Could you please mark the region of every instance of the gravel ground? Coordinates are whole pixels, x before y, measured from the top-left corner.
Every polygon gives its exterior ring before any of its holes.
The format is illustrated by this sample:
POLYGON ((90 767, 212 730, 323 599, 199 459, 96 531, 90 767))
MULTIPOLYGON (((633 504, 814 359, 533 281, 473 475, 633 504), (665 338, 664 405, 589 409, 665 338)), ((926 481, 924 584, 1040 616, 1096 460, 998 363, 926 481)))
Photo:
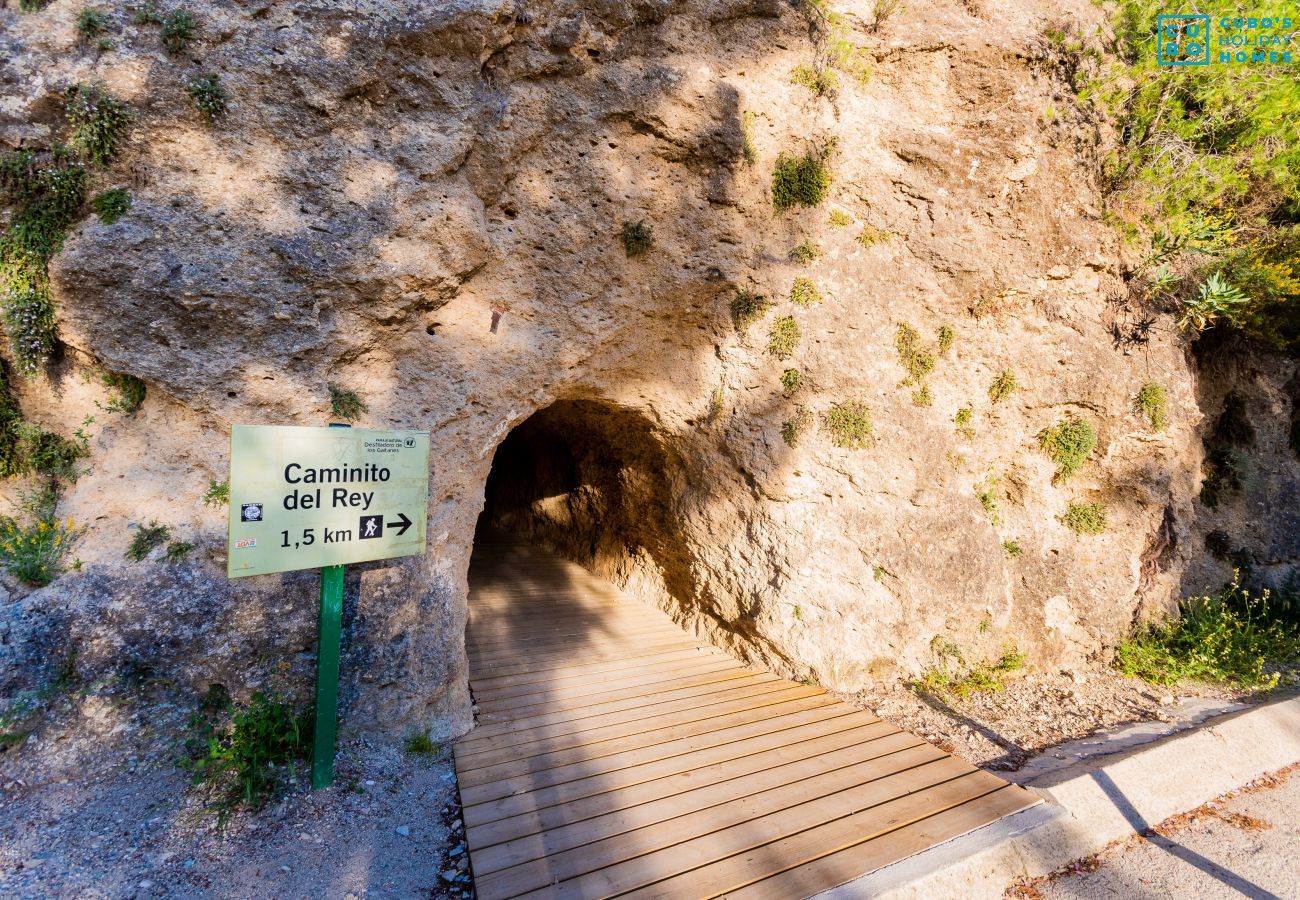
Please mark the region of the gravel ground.
POLYGON ((1005 895, 1016 900, 1098 900, 1190 897, 1203 898, 1300 898, 1300 869, 1294 852, 1300 843, 1300 764, 1261 779, 1190 812, 1171 817, 1142 835, 1114 845, 1101 853, 1075 863, 1059 874, 1010 887, 1005 895))
POLYGON ((1130 723, 1147 721, 1176 722, 1182 718, 1179 702, 1188 697, 1251 702, 1250 693, 1207 685, 1180 686, 1177 690, 1155 687, 1137 678, 1127 678, 1114 671, 1101 669, 1086 672, 1025 674, 1009 682, 1003 691, 972 694, 963 700, 954 696, 918 693, 904 684, 886 685, 844 698, 905 730, 926 738, 941 748, 988 770, 1015 771, 1036 754, 1065 742, 1130 723))

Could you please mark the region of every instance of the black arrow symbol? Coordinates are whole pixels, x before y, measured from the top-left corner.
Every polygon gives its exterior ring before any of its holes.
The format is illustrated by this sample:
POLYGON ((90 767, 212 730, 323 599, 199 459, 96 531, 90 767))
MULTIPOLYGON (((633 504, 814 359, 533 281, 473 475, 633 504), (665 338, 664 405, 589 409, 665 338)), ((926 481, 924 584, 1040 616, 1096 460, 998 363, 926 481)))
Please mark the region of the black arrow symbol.
POLYGON ((396 533, 400 538, 410 527, 414 523, 403 513, 399 513, 399 519, 395 522, 390 520, 387 524, 390 529, 394 528, 398 529, 396 533))

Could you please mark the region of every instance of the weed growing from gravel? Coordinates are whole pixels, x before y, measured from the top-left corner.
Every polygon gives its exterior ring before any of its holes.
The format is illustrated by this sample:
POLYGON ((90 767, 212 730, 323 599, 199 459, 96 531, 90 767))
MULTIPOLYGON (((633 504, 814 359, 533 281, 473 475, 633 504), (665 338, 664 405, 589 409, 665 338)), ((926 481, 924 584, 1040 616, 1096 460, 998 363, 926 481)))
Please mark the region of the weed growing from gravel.
POLYGON ((868 448, 874 444, 875 438, 869 405, 858 401, 846 401, 832 405, 823 418, 823 426, 831 436, 832 445, 840 448, 860 450, 868 448))
POLYGON ((1018 380, 1014 372, 1010 370, 1005 370, 998 375, 990 386, 988 392, 991 401, 995 404, 999 403, 1006 399, 1019 388, 1018 380))
POLYGON ((170 537, 170 526, 160 525, 155 521, 151 521, 147 526, 143 525, 138 527, 124 555, 127 559, 137 562, 144 561, 152 551, 166 543, 170 537))
POLYGON ((1043 429, 1037 436, 1039 446, 1050 459, 1057 465, 1057 478, 1064 480, 1078 472, 1096 447, 1097 437, 1095 429, 1090 422, 1069 416, 1056 425, 1043 429))
POLYGON ((430 755, 436 752, 437 746, 427 731, 412 730, 405 735, 403 742, 403 748, 406 753, 414 755, 430 755))
POLYGON ((1123 673, 1168 686, 1184 680, 1226 683, 1244 687, 1270 689, 1278 684, 1277 666, 1295 663, 1300 657, 1300 628, 1275 616, 1268 590, 1257 597, 1242 588, 1236 575, 1218 594, 1189 598, 1180 603, 1179 616, 1140 627, 1118 648, 1116 664, 1123 673))
POLYGON ((925 670, 913 684, 913 689, 920 693, 942 694, 946 693, 964 699, 977 692, 994 692, 1004 690, 1003 676, 1023 668, 1026 657, 1013 647, 1008 649, 995 660, 969 664, 958 645, 937 634, 929 644, 936 663, 925 670))
POLYGON ((821 301, 822 296, 815 283, 811 278, 800 276, 795 279, 790 294, 790 300, 795 304, 806 307, 812 306, 821 301))
POLYGON ((813 421, 813 414, 801 405, 796 410, 792 418, 782 424, 781 432, 784 442, 791 448, 797 447, 802 437, 813 421))
POLYGON ((762 319, 770 307, 770 303, 765 296, 755 294, 743 289, 737 288, 735 295, 730 305, 730 309, 735 329, 742 334, 746 332, 750 326, 762 319))
POLYGON ((1135 409, 1147 419, 1152 429, 1156 431, 1164 430, 1168 425, 1167 398, 1167 393, 1164 387, 1156 382, 1147 382, 1139 391, 1134 401, 1135 409))
POLYGON ((221 84, 219 76, 215 72, 205 74, 195 75, 187 85, 187 92, 194 102, 204 123, 209 126, 215 125, 217 119, 224 117, 228 108, 229 94, 221 84))
POLYGON ((357 420, 368 410, 367 406, 354 391, 345 389, 331 382, 328 386, 332 416, 351 422, 357 420))
POLYGON ((781 377, 782 392, 785 397, 789 398, 799 391, 803 384, 803 377, 799 369, 793 368, 789 368, 784 371, 781 377))
POLYGON ((111 225, 120 219, 129 209, 131 205, 131 197, 127 190, 120 188, 111 188, 96 194, 92 199, 91 204, 101 222, 106 225, 111 225))
POLYGON ((1107 511, 1102 504, 1071 501, 1067 506, 1066 511, 1059 517, 1061 522, 1074 532, 1081 535, 1095 535, 1103 533, 1107 526, 1107 511))
POLYGON ((622 228, 622 239, 625 250, 626 256, 630 258, 643 255, 649 251, 653 244, 653 227, 642 220, 634 222, 624 222, 622 228))
POLYGON ((814 206, 822 202, 829 192, 832 179, 825 162, 831 150, 829 146, 819 152, 810 150, 800 155, 792 155, 782 152, 776 162, 772 179, 772 200, 775 210, 782 211, 797 206, 814 206))
POLYGON ((71 143, 90 162, 104 167, 114 159, 119 151, 127 129, 134 117, 129 107, 99 85, 80 83, 69 90, 65 111, 72 128, 71 143))
POLYGON ((792 316, 784 316, 779 318, 774 322, 769 335, 768 352, 779 359, 786 359, 790 357, 796 348, 801 337, 801 330, 798 324, 792 316))

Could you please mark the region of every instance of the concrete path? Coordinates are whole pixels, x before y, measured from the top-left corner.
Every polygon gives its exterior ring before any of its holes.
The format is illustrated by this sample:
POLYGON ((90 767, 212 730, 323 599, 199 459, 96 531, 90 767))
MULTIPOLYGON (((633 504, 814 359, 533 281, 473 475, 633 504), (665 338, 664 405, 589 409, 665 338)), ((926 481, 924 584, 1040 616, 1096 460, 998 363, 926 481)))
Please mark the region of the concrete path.
POLYGON ((1168 837, 1153 835, 1145 839, 1136 838, 1102 854, 1098 870, 1060 878, 1042 886, 1042 897, 1056 900, 1096 900, 1192 897, 1207 900, 1214 898, 1300 898, 1300 771, 1292 771, 1280 786, 1252 791, 1228 800, 1209 815, 1199 815, 1187 827, 1171 830, 1168 837))

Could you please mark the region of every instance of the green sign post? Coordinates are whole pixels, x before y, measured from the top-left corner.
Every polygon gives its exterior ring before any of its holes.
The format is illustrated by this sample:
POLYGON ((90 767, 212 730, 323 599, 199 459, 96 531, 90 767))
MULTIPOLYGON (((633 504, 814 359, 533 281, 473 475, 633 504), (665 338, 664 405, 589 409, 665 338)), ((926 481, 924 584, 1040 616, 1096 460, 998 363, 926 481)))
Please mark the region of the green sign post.
POLYGON ((315 729, 312 774, 312 788, 327 787, 332 781, 337 722, 337 703, 344 564, 413 555, 424 552, 427 511, 429 439, 428 432, 286 426, 233 426, 231 434, 230 507, 228 542, 228 576, 234 578, 320 567, 321 573, 315 729))

